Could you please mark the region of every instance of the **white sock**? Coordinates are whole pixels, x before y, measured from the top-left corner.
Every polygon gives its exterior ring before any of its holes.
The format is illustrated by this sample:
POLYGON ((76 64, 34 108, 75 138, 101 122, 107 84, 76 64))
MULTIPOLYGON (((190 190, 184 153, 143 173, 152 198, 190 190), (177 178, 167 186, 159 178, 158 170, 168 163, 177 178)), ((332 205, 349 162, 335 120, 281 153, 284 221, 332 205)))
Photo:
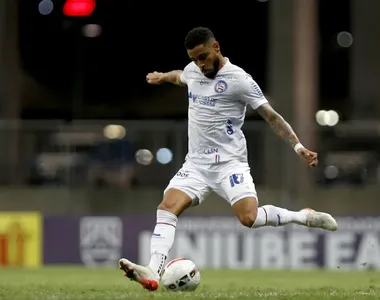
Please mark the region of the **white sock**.
POLYGON ((166 259, 170 251, 174 241, 176 226, 178 220, 177 216, 167 211, 161 210, 157 210, 157 215, 156 224, 151 240, 150 251, 151 249, 151 258, 148 267, 159 277, 165 265, 166 259))
POLYGON ((291 223, 301 224, 304 225, 306 224, 308 212, 306 211, 292 211, 282 208, 271 205, 265 205, 258 208, 257 217, 254 224, 251 228, 257 228, 265 226, 271 226, 275 227, 285 225, 291 223))

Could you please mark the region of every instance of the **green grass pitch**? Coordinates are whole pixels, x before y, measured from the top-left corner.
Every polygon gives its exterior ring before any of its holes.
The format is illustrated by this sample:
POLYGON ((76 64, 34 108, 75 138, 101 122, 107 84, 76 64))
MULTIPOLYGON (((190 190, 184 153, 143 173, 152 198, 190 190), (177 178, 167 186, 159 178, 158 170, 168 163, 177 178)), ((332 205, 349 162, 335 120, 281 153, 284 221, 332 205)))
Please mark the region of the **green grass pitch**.
POLYGON ((348 300, 371 299, 380 299, 380 274, 374 271, 351 272, 335 271, 337 272, 317 271, 272 271, 250 270, 245 271, 231 270, 201 270, 201 284, 195 292, 173 293, 166 292, 162 287, 157 292, 148 292, 144 290, 137 284, 123 277, 121 271, 117 269, 107 269, 72 267, 46 267, 33 270, 0 268, 0 299, 20 299, 27 300, 34 299, 38 300, 51 299, 92 299, 96 300, 117 299, 185 299, 193 300, 202 299, 272 299, 283 300, 288 299, 295 300, 344 299, 348 300))

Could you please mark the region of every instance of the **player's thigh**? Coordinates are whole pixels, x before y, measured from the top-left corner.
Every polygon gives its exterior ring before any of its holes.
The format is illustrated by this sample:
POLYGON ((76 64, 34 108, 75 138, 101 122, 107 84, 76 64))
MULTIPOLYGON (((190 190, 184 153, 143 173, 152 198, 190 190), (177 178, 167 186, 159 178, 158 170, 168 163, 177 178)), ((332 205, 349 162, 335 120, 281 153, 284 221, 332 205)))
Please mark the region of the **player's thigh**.
POLYGON ((167 187, 164 192, 163 204, 167 206, 184 206, 188 207, 197 205, 203 202, 207 196, 211 191, 210 187, 207 183, 203 178, 202 174, 190 163, 185 163, 181 169, 176 173, 169 183, 167 187))
POLYGON ((183 211, 190 207, 192 204, 192 198, 186 193, 181 190, 174 188, 169 188, 165 193, 162 202, 159 204, 158 209, 160 210, 164 210, 172 213, 177 216, 181 215, 183 211))

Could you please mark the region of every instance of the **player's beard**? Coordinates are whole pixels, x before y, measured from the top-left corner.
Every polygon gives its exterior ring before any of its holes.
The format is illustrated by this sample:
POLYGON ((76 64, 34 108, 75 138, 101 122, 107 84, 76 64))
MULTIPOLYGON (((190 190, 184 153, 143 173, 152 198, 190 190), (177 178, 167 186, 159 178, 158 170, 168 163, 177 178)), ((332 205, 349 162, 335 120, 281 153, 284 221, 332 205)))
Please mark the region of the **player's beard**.
POLYGON ((205 74, 203 75, 210 79, 214 79, 218 71, 220 61, 219 57, 216 57, 214 62, 213 63, 213 69, 208 72, 205 74))

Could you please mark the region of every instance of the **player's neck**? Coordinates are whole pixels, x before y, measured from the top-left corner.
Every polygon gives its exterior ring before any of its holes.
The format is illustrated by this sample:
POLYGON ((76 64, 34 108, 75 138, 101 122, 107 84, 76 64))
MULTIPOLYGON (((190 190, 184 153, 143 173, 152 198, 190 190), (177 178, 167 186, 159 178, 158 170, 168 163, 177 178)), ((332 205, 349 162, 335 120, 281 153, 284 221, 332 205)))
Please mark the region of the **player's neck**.
POLYGON ((218 71, 222 69, 227 62, 227 58, 226 60, 222 55, 220 59, 218 71))

